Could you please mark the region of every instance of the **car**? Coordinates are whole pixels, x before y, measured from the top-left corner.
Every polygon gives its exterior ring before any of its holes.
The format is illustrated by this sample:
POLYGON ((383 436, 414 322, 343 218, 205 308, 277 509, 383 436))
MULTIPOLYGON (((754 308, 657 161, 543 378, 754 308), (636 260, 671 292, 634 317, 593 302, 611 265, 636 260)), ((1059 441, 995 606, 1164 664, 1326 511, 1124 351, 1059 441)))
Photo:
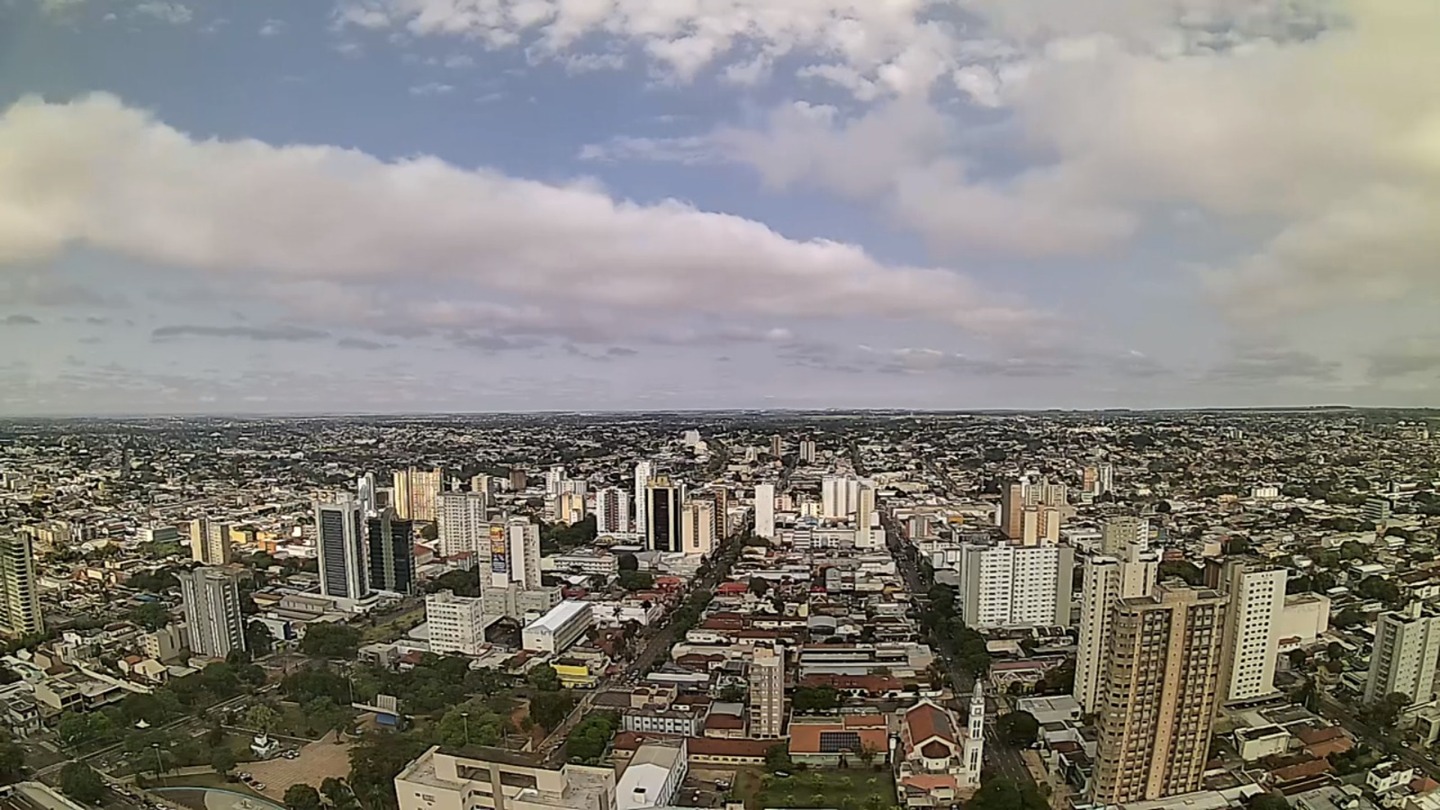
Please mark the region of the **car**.
POLYGON ((241 772, 237 777, 243 781, 248 781, 254 777, 248 772, 241 772))
POLYGON ((259 782, 252 783, 253 788, 257 790, 264 790, 267 786, 263 783, 259 782))

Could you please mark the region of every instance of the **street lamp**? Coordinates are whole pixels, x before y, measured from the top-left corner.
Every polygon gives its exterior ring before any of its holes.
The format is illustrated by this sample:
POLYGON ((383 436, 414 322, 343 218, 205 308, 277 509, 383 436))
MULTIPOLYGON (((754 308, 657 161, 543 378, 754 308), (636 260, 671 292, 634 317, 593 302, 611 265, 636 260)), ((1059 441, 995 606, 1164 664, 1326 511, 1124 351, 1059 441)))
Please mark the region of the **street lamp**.
POLYGON ((464 744, 467 748, 469 744, 469 738, 468 719, 470 715, 469 712, 461 712, 464 734, 464 744))
POLYGON ((156 764, 156 774, 157 778, 162 778, 163 766, 158 742, 150 744, 155 754, 156 764))

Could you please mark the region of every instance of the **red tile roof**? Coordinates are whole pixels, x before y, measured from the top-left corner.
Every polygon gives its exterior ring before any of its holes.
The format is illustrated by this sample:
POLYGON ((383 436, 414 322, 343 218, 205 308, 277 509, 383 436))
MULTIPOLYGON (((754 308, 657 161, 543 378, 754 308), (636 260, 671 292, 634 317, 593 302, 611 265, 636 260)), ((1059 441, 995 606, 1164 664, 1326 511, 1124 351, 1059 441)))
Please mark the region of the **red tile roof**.
POLYGON ((939 738, 952 745, 958 744, 958 740, 948 715, 942 709, 928 702, 921 702, 907 710, 904 717, 911 745, 920 745, 933 738, 939 738))

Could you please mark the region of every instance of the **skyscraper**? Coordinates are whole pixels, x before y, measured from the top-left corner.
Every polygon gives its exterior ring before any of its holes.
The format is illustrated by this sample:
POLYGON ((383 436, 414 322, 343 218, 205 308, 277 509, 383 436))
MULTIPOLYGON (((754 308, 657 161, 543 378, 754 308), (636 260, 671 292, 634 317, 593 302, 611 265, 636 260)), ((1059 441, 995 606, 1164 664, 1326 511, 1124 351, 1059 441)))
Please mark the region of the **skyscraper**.
POLYGON ((756 484, 754 491, 754 509, 755 513, 754 528, 754 533, 757 537, 772 539, 775 535, 775 489, 773 484, 756 484))
POLYGON ((192 559, 205 565, 223 565, 232 562, 231 528, 228 523, 214 522, 204 519, 197 519, 190 522, 190 539, 192 559))
POLYGON ((680 551, 681 535, 681 513, 682 493, 679 485, 673 485, 667 476, 652 477, 646 488, 645 497, 646 549, 654 551, 671 552, 680 551))
POLYGON ((855 476, 825 476, 822 480, 822 517, 838 519, 848 518, 855 513, 858 506, 860 483, 855 476))
POLYGON ((434 522, 436 518, 436 504, 443 487, 444 474, 442 469, 426 470, 412 468, 394 473, 394 506, 398 519, 428 522, 434 522))
POLYGON ((316 502, 315 507, 318 568, 322 595, 336 599, 353 601, 365 598, 370 592, 367 575, 365 550, 366 532, 358 501, 346 494, 333 502, 316 502))
POLYGON ((415 562, 413 539, 413 522, 396 519, 393 509, 388 509, 367 520, 369 579, 370 585, 373 589, 408 595, 414 592, 415 562))
POLYGON ((875 488, 868 482, 863 482, 859 489, 855 513, 855 525, 856 529, 855 546, 860 549, 875 549, 880 548, 881 544, 872 527, 876 505, 876 495, 875 488))
POLYGON ((634 472, 634 506, 635 512, 634 529, 637 534, 646 534, 646 517, 645 511, 647 507, 646 490, 653 472, 653 466, 651 462, 642 460, 636 464, 634 472))
POLYGON ((563 484, 567 481, 567 474, 565 468, 557 465, 552 467, 546 471, 545 476, 546 492, 547 496, 556 496, 561 493, 563 484))
POLYGON ((594 511, 596 519, 596 530, 599 535, 624 533, 628 529, 630 501, 629 493, 618 487, 605 487, 596 492, 594 511))
POLYGON ((1134 516, 1116 516, 1105 520, 1102 526, 1102 535, 1101 550, 1103 554, 1116 557, 1126 557, 1128 546, 1135 545, 1148 546, 1150 527, 1148 519, 1134 516))
POLYGON ((1086 713, 1093 713, 1099 710, 1100 689, 1105 665, 1112 610, 1117 601, 1147 596, 1156 585, 1160 555, 1142 545, 1130 545, 1126 557, 1092 556, 1083 565, 1083 587, 1077 656, 1073 695, 1086 713))
POLYGON ((1011 627, 1036 627, 1069 626, 1072 607, 1071 581, 1073 577, 1074 549, 1067 545, 1025 547, 1013 543, 962 543, 960 565, 960 613, 967 625, 977 629, 1011 627))
POLYGON ((754 650, 749 673, 749 702, 750 736, 754 738, 777 738, 783 734, 784 716, 784 677, 785 673, 783 653, 771 647, 756 646, 754 650))
POLYGON ((437 504, 437 535, 439 550, 442 556, 453 557, 464 553, 479 554, 484 550, 484 545, 488 538, 489 521, 488 514, 488 496, 483 493, 471 492, 453 492, 440 495, 437 504))
POLYGON ((714 536, 718 544, 729 537, 729 522, 728 515, 731 502, 731 495, 728 487, 722 485, 713 487, 714 501, 714 536))
POLYGON ((504 589, 514 585, 523 590, 533 590, 541 588, 539 527, 525 517, 515 517, 503 522, 494 522, 489 525, 489 551, 487 565, 482 568, 482 588, 504 589))
POLYGON ((1065 519, 1068 502, 1065 484, 1053 484, 1031 473, 1001 488, 1000 528, 1007 538, 1028 546, 1050 544, 1058 541, 1061 522, 1065 519))
POLYGON ((816 462, 817 450, 816 443, 812 440, 801 440, 798 445, 798 459, 801 463, 812 464, 816 462))
POLYGON ((198 657, 224 659, 233 651, 247 649, 238 589, 235 578, 223 569, 203 566, 178 574, 191 652, 198 657))
POLYGON ((45 629, 40 605, 33 553, 32 538, 27 535, 0 536, 0 632, 12 637, 18 637, 41 633, 45 629))
POLYGON ((379 506, 376 480, 373 473, 367 473, 358 477, 356 487, 358 500, 364 517, 368 518, 378 513, 379 506))
POLYGON ((1440 617, 1426 612, 1417 600, 1403 610, 1383 613, 1378 618, 1364 697, 1365 704, 1375 703, 1392 694, 1404 694, 1414 703, 1429 702, 1436 692, 1437 659, 1440 655, 1440 617))
POLYGON ((1259 565, 1242 561, 1232 561, 1225 566, 1225 582, 1222 587, 1229 599, 1224 645, 1223 701, 1240 702, 1273 695, 1279 637, 1276 630, 1285 603, 1287 572, 1284 568, 1259 565))
POLYGON ((714 548, 714 501, 702 499, 693 499, 685 502, 681 535, 681 549, 685 554, 693 556, 708 556, 714 548))
POLYGON ((1099 716, 1099 739, 1092 802, 1103 805, 1125 804, 1193 792, 1200 788, 1219 700, 1226 598, 1214 590, 1192 589, 1165 582, 1152 595, 1117 601, 1113 611, 1099 716))

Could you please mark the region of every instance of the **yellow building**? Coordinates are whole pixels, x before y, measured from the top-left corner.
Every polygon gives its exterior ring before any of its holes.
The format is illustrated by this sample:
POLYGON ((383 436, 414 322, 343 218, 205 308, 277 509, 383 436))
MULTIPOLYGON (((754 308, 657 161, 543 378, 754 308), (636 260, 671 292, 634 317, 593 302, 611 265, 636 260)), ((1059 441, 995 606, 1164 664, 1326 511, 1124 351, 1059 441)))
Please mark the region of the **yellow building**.
POLYGON ((593 688, 598 685, 599 673, 594 671, 585 663, 576 661, 557 662, 552 665, 564 687, 569 688, 593 688))

